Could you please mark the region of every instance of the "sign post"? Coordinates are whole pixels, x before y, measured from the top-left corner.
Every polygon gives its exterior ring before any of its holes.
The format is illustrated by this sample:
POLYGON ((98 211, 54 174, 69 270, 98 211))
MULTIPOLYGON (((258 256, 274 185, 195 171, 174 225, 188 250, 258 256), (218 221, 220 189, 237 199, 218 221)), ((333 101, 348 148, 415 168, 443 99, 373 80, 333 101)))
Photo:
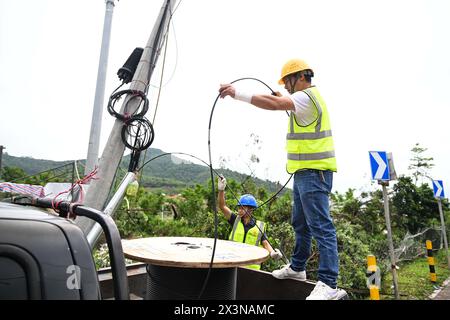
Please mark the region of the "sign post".
POLYGON ((434 196, 437 200, 438 202, 438 206, 440 215, 441 225, 444 241, 445 248, 447 256, 448 267, 450 270, 450 257, 448 249, 448 244, 446 230, 444 217, 442 207, 442 203, 441 199, 445 197, 444 192, 443 181, 441 180, 433 180, 433 186, 434 196))
POLYGON ((391 269, 393 280, 395 298, 399 299, 398 281, 396 261, 394 251, 389 208, 389 200, 387 192, 387 187, 391 179, 395 179, 395 171, 393 167, 392 155, 382 151, 370 151, 369 153, 371 166, 372 180, 377 180, 378 184, 382 185, 384 208, 389 249, 389 253, 391 264, 391 269))

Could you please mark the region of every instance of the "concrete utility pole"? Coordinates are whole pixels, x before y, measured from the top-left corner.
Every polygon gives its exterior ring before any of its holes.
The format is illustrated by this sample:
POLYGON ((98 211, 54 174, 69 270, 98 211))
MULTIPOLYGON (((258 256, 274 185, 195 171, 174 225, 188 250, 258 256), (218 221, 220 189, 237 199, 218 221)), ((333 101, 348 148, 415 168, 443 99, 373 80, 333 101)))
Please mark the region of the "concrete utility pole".
POLYGON ((0 178, 2 175, 2 163, 3 149, 7 149, 2 145, 0 145, 0 178))
POLYGON ((92 116, 91 126, 87 157, 85 169, 85 175, 86 175, 93 171, 98 162, 99 147, 102 119, 102 114, 104 102, 105 85, 107 69, 111 31, 112 17, 115 4, 114 5, 115 0, 106 0, 106 8, 104 20, 103 33, 100 56, 98 70, 94 106, 92 116))
MULTIPOLYGON (((116 120, 102 155, 99 165, 97 180, 92 180, 85 200, 84 205, 100 210, 103 210, 113 183, 114 177, 123 155, 125 147, 121 137, 122 121, 116 120)), ((141 58, 130 86, 131 90, 147 92, 151 77, 159 56, 158 48, 160 48, 164 42, 165 38, 164 36, 168 29, 172 10, 176 0, 165 0, 141 58)), ((123 113, 125 105, 127 107, 127 111, 132 114, 139 106, 138 98, 130 100, 130 95, 124 99, 120 112, 123 113)), ((78 217, 77 223, 87 236, 94 225, 92 221, 78 217)))

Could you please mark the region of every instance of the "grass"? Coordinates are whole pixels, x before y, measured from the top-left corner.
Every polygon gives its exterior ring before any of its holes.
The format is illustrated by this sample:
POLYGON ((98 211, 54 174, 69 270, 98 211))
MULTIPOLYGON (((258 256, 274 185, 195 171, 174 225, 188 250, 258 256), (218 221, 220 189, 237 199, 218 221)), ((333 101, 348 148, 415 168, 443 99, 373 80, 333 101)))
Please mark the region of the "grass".
MULTIPOLYGON (((401 300, 428 300, 430 295, 448 278, 450 277, 450 271, 447 264, 447 256, 444 249, 434 253, 435 263, 435 269, 437 277, 437 281, 435 284, 431 282, 427 257, 419 258, 411 262, 398 265, 401 269, 397 270, 398 278, 398 285, 400 297, 401 300)), ((392 278, 392 274, 390 272, 383 277, 380 293, 380 299, 385 300, 390 300, 394 299, 394 295, 392 278)))

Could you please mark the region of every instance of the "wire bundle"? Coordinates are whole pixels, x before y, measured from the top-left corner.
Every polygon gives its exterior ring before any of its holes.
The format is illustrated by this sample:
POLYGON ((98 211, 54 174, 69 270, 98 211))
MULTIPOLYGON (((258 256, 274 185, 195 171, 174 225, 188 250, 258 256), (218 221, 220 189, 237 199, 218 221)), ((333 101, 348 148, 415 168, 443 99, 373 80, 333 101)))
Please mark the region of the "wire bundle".
POLYGON ((152 125, 148 119, 144 117, 149 108, 149 103, 145 93, 141 91, 131 90, 122 90, 113 93, 110 97, 107 108, 108 112, 113 116, 123 122, 123 125, 121 135, 123 143, 130 149, 134 151, 142 151, 147 149, 152 143, 154 139, 154 130, 152 125), (115 104, 120 100, 123 95, 127 95, 123 115, 115 110, 115 104), (131 115, 127 110, 127 105, 136 99, 139 99, 137 103, 138 103, 136 110, 131 115))

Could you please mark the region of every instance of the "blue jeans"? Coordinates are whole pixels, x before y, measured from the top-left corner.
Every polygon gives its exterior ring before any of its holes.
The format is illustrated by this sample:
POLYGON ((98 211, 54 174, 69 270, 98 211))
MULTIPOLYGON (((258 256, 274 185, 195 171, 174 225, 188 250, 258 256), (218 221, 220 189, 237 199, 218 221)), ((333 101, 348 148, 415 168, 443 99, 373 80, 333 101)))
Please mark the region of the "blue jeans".
POLYGON ((332 219, 329 212, 329 195, 332 188, 333 172, 327 171, 312 170, 308 169, 295 172, 293 189, 294 203, 292 214, 292 225, 295 231, 296 239, 294 250, 291 260, 291 268, 296 271, 303 271, 306 267, 306 262, 310 255, 312 236, 316 239, 319 252, 319 260, 318 279, 332 288, 336 288, 339 267, 336 232, 332 219))

